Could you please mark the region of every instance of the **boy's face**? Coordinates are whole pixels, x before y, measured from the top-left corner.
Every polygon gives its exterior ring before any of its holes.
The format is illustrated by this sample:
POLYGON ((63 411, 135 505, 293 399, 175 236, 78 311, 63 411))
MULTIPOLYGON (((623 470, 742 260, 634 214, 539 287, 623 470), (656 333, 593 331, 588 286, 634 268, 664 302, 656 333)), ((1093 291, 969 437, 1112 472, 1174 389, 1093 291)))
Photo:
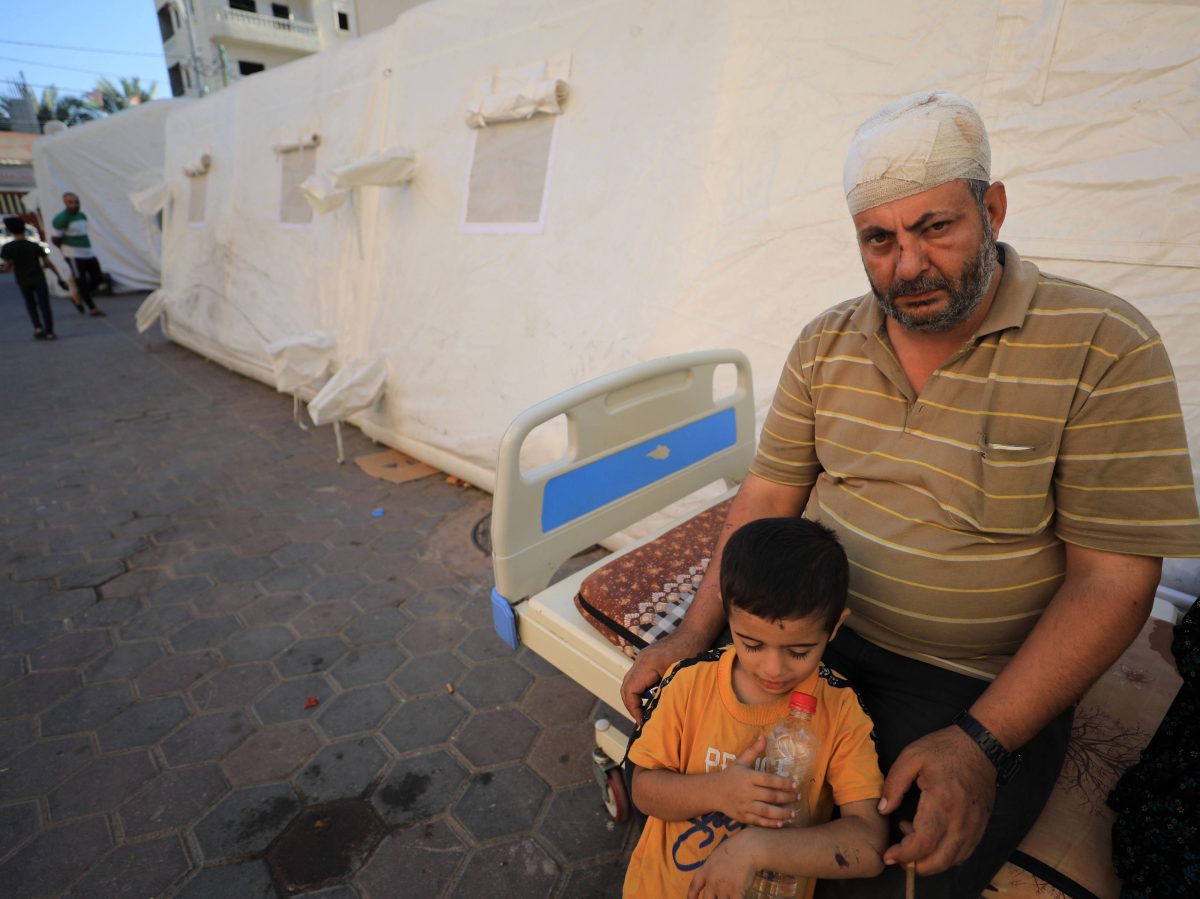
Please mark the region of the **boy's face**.
POLYGON ((735 606, 730 606, 729 623, 737 653, 733 673, 734 690, 739 699, 746 703, 772 702, 787 696, 802 683, 817 669, 826 646, 847 616, 848 610, 843 611, 832 631, 826 631, 825 615, 814 615, 806 618, 771 621, 751 614, 735 606))

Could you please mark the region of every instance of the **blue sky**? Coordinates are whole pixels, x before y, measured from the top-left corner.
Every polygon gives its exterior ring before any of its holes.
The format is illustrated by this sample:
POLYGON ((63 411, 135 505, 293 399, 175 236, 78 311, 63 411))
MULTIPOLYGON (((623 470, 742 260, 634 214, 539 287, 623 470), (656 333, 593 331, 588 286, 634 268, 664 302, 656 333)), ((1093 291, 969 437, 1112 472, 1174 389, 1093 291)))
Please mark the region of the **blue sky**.
POLYGON ((11 94, 10 83, 21 71, 39 96, 44 85, 56 85, 62 93, 81 93, 92 89, 98 77, 140 77, 143 87, 157 81, 156 99, 171 97, 156 15, 157 0, 0 0, 0 94, 11 94), (88 49, 59 49, 65 47, 88 49))

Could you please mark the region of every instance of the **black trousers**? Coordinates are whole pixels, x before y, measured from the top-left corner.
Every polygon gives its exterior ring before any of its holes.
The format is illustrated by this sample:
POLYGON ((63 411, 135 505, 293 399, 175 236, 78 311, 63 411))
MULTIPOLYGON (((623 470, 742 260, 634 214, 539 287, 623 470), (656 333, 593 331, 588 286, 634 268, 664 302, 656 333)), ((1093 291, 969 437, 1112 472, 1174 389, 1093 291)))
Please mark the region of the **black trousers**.
POLYGON ((96 258, 68 258, 67 261, 72 270, 80 298, 89 309, 96 309, 91 294, 98 289, 102 280, 102 272, 99 262, 96 258))
POLYGON ((22 284, 18 285, 24 299, 28 315, 35 330, 42 330, 47 333, 54 333, 53 318, 49 301, 49 290, 44 280, 39 284, 32 285, 22 284))
MULTIPOLYGON (((885 775, 903 748, 921 736, 949 725, 956 714, 973 703, 989 683, 900 656, 881 649, 844 626, 824 654, 825 662, 851 680, 873 720, 882 770, 885 775)), ((1073 712, 1070 708, 1021 749, 1022 767, 1006 785, 997 787, 995 807, 980 845, 966 862, 939 875, 918 878, 916 894, 923 899, 975 899, 979 897, 1036 820, 1051 793, 1063 763, 1070 734, 1073 712)), ((878 879, 822 881, 816 889, 816 899, 887 899, 904 896, 904 870, 890 865, 878 879)), ((896 812, 889 816, 890 845, 900 841, 899 821, 914 819, 919 792, 914 785, 896 812)))

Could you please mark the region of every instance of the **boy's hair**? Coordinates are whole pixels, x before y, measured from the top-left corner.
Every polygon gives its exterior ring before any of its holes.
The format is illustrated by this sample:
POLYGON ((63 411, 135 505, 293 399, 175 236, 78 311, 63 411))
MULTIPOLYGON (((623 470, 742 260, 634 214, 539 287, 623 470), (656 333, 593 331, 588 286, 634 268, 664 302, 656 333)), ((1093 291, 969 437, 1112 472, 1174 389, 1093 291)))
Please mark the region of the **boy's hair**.
POLYGON ((8 233, 14 237, 22 235, 26 232, 26 227, 24 221, 18 217, 14 216, 8 216, 3 219, 4 225, 8 233))
POLYGON ((819 523, 798 517, 756 519, 740 527, 727 541, 720 561, 720 585, 723 605, 727 618, 731 606, 768 621, 806 618, 816 614, 824 617, 827 633, 832 631, 845 606, 848 587, 848 564, 845 552, 833 531, 819 523))

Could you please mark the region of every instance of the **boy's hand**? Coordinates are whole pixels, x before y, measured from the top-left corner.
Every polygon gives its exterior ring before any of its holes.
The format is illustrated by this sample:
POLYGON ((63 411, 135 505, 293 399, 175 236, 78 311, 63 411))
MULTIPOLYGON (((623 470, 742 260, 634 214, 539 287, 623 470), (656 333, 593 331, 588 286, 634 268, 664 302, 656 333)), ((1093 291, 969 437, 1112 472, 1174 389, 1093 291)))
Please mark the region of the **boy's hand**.
POLYGON ((764 751, 766 744, 765 737, 761 735, 714 779, 716 783, 715 802, 716 808, 737 822, 764 827, 781 827, 793 817, 793 809, 786 807, 798 799, 797 791, 789 779, 753 769, 754 764, 764 751))
POLYGON ((697 871, 690 884, 687 899, 743 899, 760 865, 755 858, 755 829, 749 828, 737 833, 724 840, 697 871))

